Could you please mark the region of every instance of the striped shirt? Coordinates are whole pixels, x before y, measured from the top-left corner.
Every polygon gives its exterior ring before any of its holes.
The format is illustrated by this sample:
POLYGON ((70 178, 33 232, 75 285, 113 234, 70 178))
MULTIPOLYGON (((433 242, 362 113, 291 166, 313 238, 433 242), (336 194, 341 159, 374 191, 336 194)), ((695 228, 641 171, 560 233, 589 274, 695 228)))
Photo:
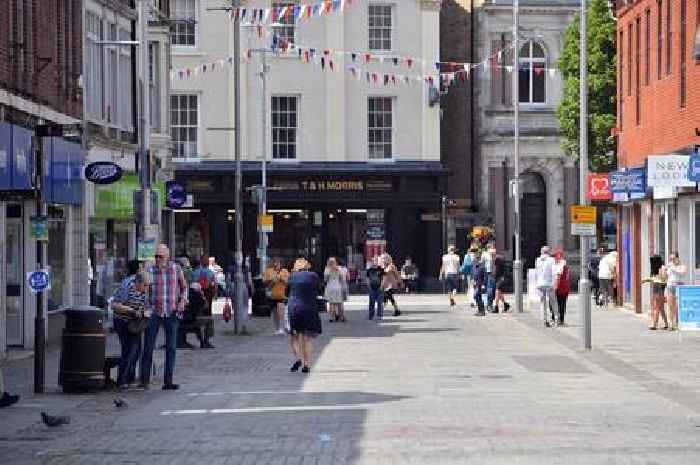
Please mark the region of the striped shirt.
POLYGON ((151 278, 151 290, 149 300, 149 307, 156 315, 168 317, 176 313, 179 319, 184 311, 184 306, 182 312, 178 311, 178 303, 183 300, 186 304, 187 298, 187 285, 180 265, 174 262, 169 262, 162 268, 157 265, 150 267, 148 271, 151 278))
MULTIPOLYGON (((134 310, 144 310, 146 303, 146 294, 142 292, 137 291, 135 287, 135 275, 131 275, 124 279, 120 284, 113 296, 113 301, 129 307, 134 310)), ((127 316, 115 313, 113 317, 126 320, 131 319, 127 316)))

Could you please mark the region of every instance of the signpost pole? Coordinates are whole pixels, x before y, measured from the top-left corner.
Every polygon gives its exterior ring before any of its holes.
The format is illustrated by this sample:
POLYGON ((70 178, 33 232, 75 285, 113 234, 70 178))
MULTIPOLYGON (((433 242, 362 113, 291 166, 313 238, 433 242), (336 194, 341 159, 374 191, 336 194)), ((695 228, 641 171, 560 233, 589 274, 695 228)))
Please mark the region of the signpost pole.
MULTIPOLYGON (((588 90, 587 61, 587 1, 581 1, 580 24, 580 132, 580 158, 579 163, 580 205, 589 205, 586 193, 588 169, 588 121, 587 94, 588 90)), ((583 345, 585 349, 592 349, 590 281, 587 274, 589 258, 589 237, 583 234, 580 238, 580 250, 581 262, 579 286, 579 303, 581 311, 583 345)))
POLYGON ((514 212, 514 249, 513 274, 515 301, 514 305, 516 313, 523 313, 523 266, 521 254, 521 223, 519 178, 520 170, 519 121, 519 15, 519 4, 518 0, 514 0, 513 7, 513 61, 512 90, 514 113, 514 179, 513 184, 514 212))
MULTIPOLYGON (((43 292, 36 292, 36 301, 34 349, 34 393, 44 393, 45 387, 45 353, 46 347, 44 307, 43 309, 44 297, 43 292)), ((37 143, 35 155, 35 215, 42 218, 46 213, 44 204, 42 200, 43 166, 43 136, 39 134, 36 139, 37 143)), ((44 255, 44 241, 37 237, 36 239, 36 270, 39 271, 43 269, 44 255)))

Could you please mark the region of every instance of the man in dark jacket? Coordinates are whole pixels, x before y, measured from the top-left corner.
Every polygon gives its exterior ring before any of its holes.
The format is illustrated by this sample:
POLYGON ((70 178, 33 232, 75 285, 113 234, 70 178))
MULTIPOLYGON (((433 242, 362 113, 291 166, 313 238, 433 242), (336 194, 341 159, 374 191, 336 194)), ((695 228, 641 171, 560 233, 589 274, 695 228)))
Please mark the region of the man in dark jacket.
POLYGON ((384 269, 380 266, 378 257, 373 257, 371 266, 367 270, 367 278, 369 290, 369 319, 372 320, 375 315, 375 306, 376 308, 376 314, 380 321, 383 317, 384 300, 383 291, 381 287, 382 280, 385 273, 384 269))
POLYGON ((485 316, 485 307, 483 297, 487 292, 487 278, 488 278, 483 262, 475 262, 473 266, 474 292, 474 299, 476 302, 478 309, 474 316, 485 316))

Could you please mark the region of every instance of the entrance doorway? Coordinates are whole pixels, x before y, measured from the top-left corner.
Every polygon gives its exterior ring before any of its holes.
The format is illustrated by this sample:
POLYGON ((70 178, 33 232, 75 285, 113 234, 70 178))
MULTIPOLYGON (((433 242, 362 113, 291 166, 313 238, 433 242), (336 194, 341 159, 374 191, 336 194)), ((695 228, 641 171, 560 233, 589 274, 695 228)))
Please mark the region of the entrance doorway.
POLYGON ((522 198, 521 209, 521 248, 525 269, 535 268, 535 259, 539 256, 541 247, 547 243, 547 218, 546 195, 546 185, 541 175, 533 172, 526 172, 521 177, 522 198))
POLYGON ((8 204, 6 212, 6 261, 5 265, 6 287, 6 337, 8 346, 22 346, 24 342, 24 316, 23 293, 23 279, 24 263, 22 250, 24 250, 23 235, 22 206, 18 204, 8 204))

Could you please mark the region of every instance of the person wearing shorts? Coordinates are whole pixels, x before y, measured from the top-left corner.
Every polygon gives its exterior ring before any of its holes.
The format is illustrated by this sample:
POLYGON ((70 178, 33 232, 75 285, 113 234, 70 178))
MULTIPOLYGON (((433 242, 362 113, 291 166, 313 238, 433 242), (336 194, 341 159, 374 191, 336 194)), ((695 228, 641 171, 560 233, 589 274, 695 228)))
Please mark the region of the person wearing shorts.
POLYGON ((444 279, 446 284, 450 306, 455 306, 455 302, 454 297, 456 296, 459 286, 460 257, 456 253, 456 248, 453 244, 448 247, 448 253, 442 256, 442 264, 439 275, 440 279, 444 279))

